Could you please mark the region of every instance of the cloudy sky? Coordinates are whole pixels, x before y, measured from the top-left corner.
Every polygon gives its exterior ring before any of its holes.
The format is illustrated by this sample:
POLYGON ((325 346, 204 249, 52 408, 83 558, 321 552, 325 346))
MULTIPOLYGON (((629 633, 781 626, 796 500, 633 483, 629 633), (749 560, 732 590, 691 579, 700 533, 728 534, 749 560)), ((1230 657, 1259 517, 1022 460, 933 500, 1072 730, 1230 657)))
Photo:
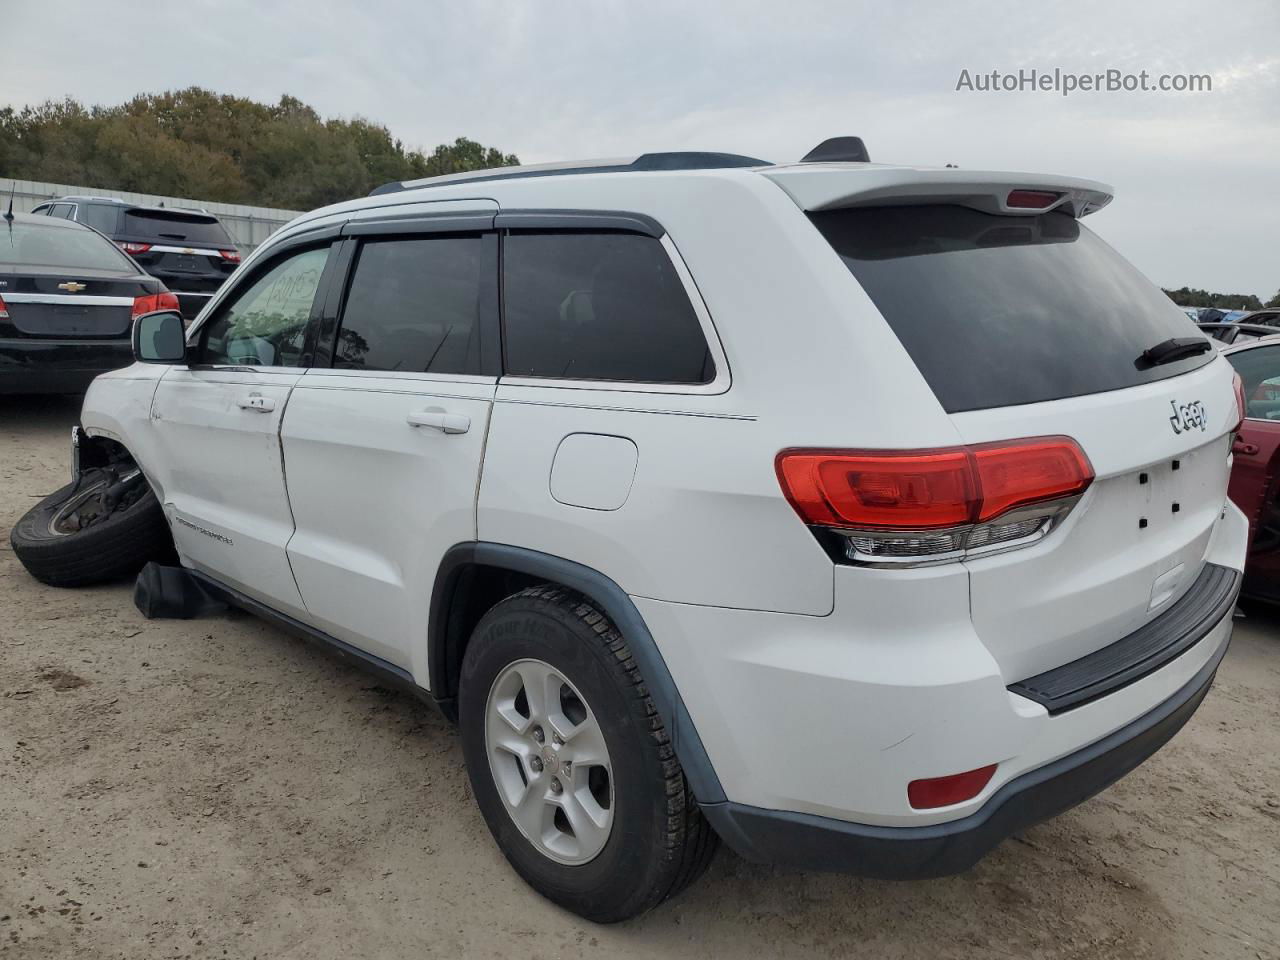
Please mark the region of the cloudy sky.
POLYGON ((680 149, 718 149, 778 160, 797 158, 828 135, 859 134, 876 160, 1060 173, 1096 178, 1115 186, 1116 201, 1089 222, 1157 282, 1271 296, 1280 286, 1280 4, 1275 0, 1028 3, 1000 0, 955 3, 663 0, 496 0, 342 3, 311 0, 104 4, 99 0, 0 0, 7 38, 0 73, 0 101, 16 105, 69 95, 86 102, 117 103, 137 93, 196 85, 270 101, 291 93, 327 115, 359 115, 382 122, 406 143, 427 148, 462 135, 515 152, 526 162, 680 149), (1212 92, 957 92, 960 74, 1034 70, 1080 73, 1210 74, 1212 92))

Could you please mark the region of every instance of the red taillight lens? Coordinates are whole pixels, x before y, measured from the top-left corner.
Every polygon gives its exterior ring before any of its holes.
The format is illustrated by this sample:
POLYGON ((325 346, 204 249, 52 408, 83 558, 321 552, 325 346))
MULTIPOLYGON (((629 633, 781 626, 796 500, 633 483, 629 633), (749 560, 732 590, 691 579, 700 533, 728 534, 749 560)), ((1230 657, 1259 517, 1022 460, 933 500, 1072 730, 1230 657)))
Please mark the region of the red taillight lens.
POLYGON ((776 459, 776 470, 784 493, 806 524, 857 529, 928 530, 989 521, 1018 506, 1079 495, 1094 478, 1090 463, 1076 442, 1068 437, 1044 437, 934 450, 902 451, 783 450, 776 459))
POLYGON ((909 804, 916 809, 929 809, 952 805, 971 799, 979 794, 991 780, 997 768, 996 763, 960 774, 910 781, 907 789, 909 804))
POLYGON ((1239 430, 1243 424, 1246 414, 1246 404, 1243 381, 1238 371, 1233 374, 1233 385, 1238 411, 1238 421, 1233 429, 1233 433, 1239 430))
POLYGON ((989 520, 1019 506, 1082 494, 1093 478, 1092 467, 1084 453, 1074 441, 1064 437, 1050 437, 980 445, 971 448, 983 500, 977 521, 989 520))
POLYGON ((222 250, 218 252, 223 260, 232 263, 241 263, 241 257, 237 250, 222 250))
POLYGON ((1008 194, 1006 204, 1010 208, 1035 209, 1044 209, 1053 205, 1059 200, 1062 194, 1054 192, 1029 190, 1013 190, 1008 194))
POLYGON ((121 242, 119 245, 124 252, 133 255, 142 254, 148 252, 153 245, 149 243, 129 242, 121 242))
POLYGON ((785 494, 807 524, 848 527, 933 528, 954 526, 970 522, 975 510, 977 494, 967 452, 962 448, 940 450, 894 452, 783 451, 777 458, 776 469, 785 494))
POLYGON ((136 297, 133 304, 132 313, 134 317, 147 313, 163 310, 179 310, 180 306, 178 297, 170 291, 158 294, 136 297))
POLYGON ((0 297, 0 319, 8 319, 9 315, 8 313, 7 306, 4 301, 2 297, 0 297))

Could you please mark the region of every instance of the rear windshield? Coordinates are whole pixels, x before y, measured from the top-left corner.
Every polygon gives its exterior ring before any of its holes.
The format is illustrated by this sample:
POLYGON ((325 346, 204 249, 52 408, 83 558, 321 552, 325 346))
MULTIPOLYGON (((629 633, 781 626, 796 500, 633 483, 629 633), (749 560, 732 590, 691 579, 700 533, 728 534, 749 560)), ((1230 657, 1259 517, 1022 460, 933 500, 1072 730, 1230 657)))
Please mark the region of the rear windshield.
POLYGON ((1214 351, 1152 368, 1136 362, 1143 351, 1169 338, 1197 336, 1196 324, 1132 266, 1067 213, 1049 213, 1034 217, 997 216, 951 204, 848 209, 810 214, 811 219, 840 256, 897 335, 945 409, 954 412, 1032 403, 1119 389, 1179 375, 1211 361, 1214 351))
POLYGON ((86 228, 66 225, 65 221, 42 223, 38 220, 32 221, 16 220, 10 224, 0 223, 0 266, 65 268, 69 270, 88 269, 134 274, 138 272, 137 267, 110 242, 100 235, 86 228))
POLYGON ((132 238, 143 239, 161 243, 165 241, 180 242, 186 245, 206 245, 213 248, 226 249, 234 247, 224 227, 214 218, 207 215, 185 214, 175 211, 151 210, 135 210, 126 210, 121 227, 122 234, 132 238))

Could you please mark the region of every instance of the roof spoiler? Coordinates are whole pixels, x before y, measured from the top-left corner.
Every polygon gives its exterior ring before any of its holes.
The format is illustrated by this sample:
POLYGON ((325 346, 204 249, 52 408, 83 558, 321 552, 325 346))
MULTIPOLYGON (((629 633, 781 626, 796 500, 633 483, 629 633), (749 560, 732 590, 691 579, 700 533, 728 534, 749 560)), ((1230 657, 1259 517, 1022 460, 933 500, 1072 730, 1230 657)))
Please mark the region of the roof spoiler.
POLYGON ((1111 201, 1114 189, 1103 183, 1083 179, 1022 173, 886 167, 848 168, 819 167, 810 161, 760 172, 780 186, 805 211, 818 211, 853 207, 919 204, 955 204, 994 214, 1014 216, 1038 215, 1055 209, 1070 213, 1077 218, 1096 212, 1111 201))

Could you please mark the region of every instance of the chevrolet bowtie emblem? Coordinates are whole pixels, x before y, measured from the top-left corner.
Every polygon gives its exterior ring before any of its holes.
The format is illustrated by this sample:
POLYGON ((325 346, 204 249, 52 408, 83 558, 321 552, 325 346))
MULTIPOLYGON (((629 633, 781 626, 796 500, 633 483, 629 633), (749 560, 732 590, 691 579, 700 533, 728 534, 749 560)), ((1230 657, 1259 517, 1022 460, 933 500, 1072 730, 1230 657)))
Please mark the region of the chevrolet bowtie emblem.
POLYGON ((58 289, 73 293, 82 291, 86 289, 86 285, 75 281, 68 281, 57 285, 58 289))

